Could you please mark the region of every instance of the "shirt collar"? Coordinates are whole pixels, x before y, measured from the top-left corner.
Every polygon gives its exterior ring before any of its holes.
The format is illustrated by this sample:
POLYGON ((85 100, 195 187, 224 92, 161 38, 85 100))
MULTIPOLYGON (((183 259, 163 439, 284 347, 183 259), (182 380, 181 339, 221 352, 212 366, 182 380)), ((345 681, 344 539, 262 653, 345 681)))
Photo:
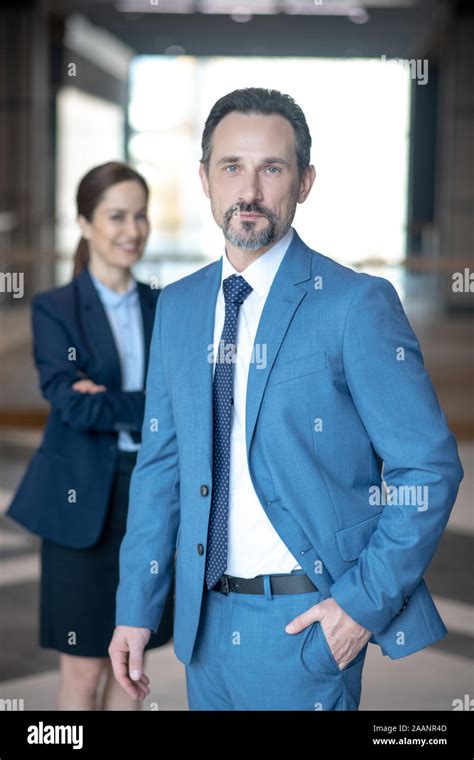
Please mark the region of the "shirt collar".
POLYGON ((122 293, 118 293, 104 284, 104 283, 95 277, 92 273, 88 265, 88 271, 92 281, 98 292, 103 302, 109 306, 113 307, 117 307, 123 304, 129 299, 135 298, 137 294, 137 281, 133 278, 127 290, 122 293))
POLYGON ((293 229, 291 226, 286 234, 266 252, 260 256, 253 262, 242 272, 238 272, 230 262, 225 251, 223 255, 221 282, 222 287, 222 281, 233 274, 242 276, 246 281, 259 296, 263 296, 270 288, 277 271, 293 237, 293 229))

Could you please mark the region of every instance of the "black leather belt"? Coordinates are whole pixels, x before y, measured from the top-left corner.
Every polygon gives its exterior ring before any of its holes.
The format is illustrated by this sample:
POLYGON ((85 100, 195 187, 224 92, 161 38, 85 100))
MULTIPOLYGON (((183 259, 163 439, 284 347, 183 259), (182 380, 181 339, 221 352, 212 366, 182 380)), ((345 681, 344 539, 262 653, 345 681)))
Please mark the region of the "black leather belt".
MULTIPOLYGON (((226 595, 230 593, 259 594, 264 594, 264 576, 259 576, 252 578, 240 578, 223 574, 211 591, 216 591, 226 595)), ((313 592, 319 590, 307 575, 302 574, 298 575, 284 575, 272 574, 269 576, 272 594, 288 594, 313 592)))

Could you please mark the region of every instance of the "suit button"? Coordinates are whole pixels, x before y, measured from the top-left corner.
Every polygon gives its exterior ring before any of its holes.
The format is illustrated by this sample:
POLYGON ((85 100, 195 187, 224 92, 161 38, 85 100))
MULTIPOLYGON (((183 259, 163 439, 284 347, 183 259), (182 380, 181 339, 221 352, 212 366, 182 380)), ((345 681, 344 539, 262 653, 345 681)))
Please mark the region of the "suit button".
POLYGON ((200 486, 200 495, 204 497, 208 495, 209 491, 208 486, 204 484, 200 486))
POLYGON ((197 547, 197 551, 200 556, 202 556, 204 553, 204 548, 202 544, 198 544, 197 547))

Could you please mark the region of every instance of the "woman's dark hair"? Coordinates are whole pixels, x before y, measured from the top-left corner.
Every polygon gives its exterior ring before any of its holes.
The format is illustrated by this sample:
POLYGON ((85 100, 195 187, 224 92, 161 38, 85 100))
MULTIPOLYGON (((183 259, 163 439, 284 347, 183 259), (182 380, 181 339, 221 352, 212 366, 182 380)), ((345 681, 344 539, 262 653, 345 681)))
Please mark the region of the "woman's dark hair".
MULTIPOLYGON (((120 162, 107 162, 92 169, 82 178, 79 184, 76 197, 77 214, 82 215, 90 222, 96 207, 102 199, 103 195, 108 188, 118 183, 131 180, 139 182, 145 191, 148 200, 149 189, 144 177, 127 164, 120 162)), ((81 236, 74 257, 73 277, 77 276, 89 262, 89 248, 86 240, 81 236)))
POLYGON ((235 90, 220 98, 213 106, 206 121, 202 137, 202 156, 201 161, 208 173, 212 144, 212 136, 216 127, 223 118, 234 111, 245 114, 266 115, 278 114, 287 120, 293 127, 295 134, 295 142, 298 170, 301 177, 304 170, 310 163, 311 135, 303 111, 291 96, 272 89, 258 88, 246 88, 235 90))

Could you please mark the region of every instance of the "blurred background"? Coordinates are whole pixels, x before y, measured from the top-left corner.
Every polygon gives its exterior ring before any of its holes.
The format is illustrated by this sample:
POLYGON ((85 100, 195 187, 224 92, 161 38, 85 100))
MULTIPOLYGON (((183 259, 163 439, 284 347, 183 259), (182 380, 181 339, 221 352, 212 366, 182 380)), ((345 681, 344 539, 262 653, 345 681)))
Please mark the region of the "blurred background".
MULTIPOLYGON (((474 5, 470 0, 258 0, 240 4, 232 0, 18 0, 2 2, 0 13, 0 709, 7 709, 1 700, 22 699, 25 709, 54 709, 58 653, 37 647, 39 541, 2 515, 40 438, 49 407, 40 394, 31 350, 30 303, 31 295, 72 279, 72 258, 79 236, 74 212, 77 182, 92 166, 112 159, 130 161, 151 185, 150 217, 152 231, 144 258, 134 270, 138 280, 158 276, 161 287, 222 256, 223 244, 198 181, 201 133, 206 116, 217 98, 236 87, 270 86, 292 95, 305 112, 313 139, 312 161, 318 170, 316 183, 308 201, 297 212, 294 224, 303 240, 313 248, 355 269, 386 277, 395 285, 420 341, 426 365, 459 446, 465 477, 450 522, 425 579, 450 632, 438 645, 406 659, 391 662, 373 647, 369 648, 361 709, 453 709, 453 700, 474 695, 473 668, 474 646, 472 564, 474 541, 472 460, 474 433, 472 336, 474 276, 472 258, 474 243, 474 5), (23 274, 23 293, 15 292, 14 281, 23 274)), ((184 669, 169 644, 149 654, 153 690, 148 700, 163 709, 186 709, 184 669)))

